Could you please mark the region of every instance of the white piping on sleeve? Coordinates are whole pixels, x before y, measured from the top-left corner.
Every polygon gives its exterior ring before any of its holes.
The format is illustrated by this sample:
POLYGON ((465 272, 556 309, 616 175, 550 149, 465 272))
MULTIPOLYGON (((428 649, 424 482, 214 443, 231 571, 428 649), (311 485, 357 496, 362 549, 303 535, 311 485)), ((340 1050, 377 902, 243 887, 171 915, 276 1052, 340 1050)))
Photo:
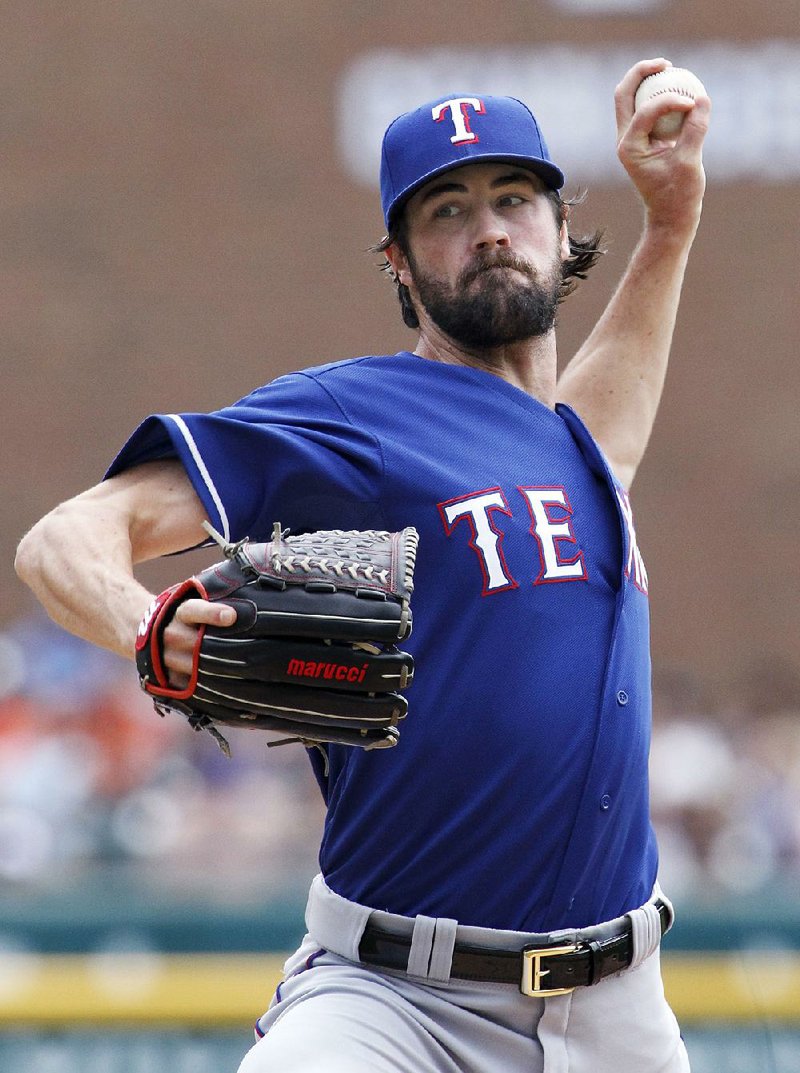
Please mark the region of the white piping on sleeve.
POLYGON ((194 461, 218 511, 220 521, 226 541, 230 541, 230 527, 224 506, 200 453, 196 443, 188 427, 182 417, 176 414, 169 414, 168 417, 174 422, 184 438, 194 461))

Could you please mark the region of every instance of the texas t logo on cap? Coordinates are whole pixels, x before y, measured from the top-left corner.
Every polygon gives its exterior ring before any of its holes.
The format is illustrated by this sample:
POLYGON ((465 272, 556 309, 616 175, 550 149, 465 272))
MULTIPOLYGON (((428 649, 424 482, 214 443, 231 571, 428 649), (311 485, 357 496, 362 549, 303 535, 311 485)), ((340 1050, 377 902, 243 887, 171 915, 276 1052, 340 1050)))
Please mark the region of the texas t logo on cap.
POLYGON ((552 189, 560 189, 564 183, 563 173, 553 162, 536 120, 528 107, 515 98, 453 94, 428 103, 395 119, 384 134, 381 164, 381 198, 387 230, 396 222, 398 212, 416 190, 438 174, 463 165, 483 161, 495 161, 513 163, 533 171, 552 189))
POLYGON ((469 108, 481 114, 485 112, 483 101, 478 98, 456 98, 444 101, 432 107, 432 118, 439 123, 449 116, 455 127, 455 133, 450 137, 451 144, 458 144, 473 143, 478 141, 478 135, 471 130, 469 122, 469 108))

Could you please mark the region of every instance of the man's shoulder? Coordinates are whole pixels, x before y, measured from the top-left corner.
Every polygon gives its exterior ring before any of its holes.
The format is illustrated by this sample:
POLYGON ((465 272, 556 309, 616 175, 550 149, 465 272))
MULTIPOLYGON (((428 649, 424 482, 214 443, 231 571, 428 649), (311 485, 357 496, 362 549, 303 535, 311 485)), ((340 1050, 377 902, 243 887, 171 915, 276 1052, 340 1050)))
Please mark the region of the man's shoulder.
POLYGON ((338 360, 319 365, 297 368, 282 374, 254 389, 234 405, 238 417, 248 411, 261 416, 266 412, 273 414, 287 410, 299 413, 298 407, 307 408, 309 412, 322 413, 332 404, 339 409, 341 397, 349 398, 357 391, 375 392, 378 385, 396 379, 390 375, 393 368, 400 372, 412 355, 401 352, 393 355, 366 355, 338 360))
POLYGON ((409 352, 402 351, 392 354, 370 354, 341 359, 318 365, 297 369, 288 376, 303 376, 325 383, 352 376, 382 375, 393 368, 400 372, 411 361, 419 361, 409 352))

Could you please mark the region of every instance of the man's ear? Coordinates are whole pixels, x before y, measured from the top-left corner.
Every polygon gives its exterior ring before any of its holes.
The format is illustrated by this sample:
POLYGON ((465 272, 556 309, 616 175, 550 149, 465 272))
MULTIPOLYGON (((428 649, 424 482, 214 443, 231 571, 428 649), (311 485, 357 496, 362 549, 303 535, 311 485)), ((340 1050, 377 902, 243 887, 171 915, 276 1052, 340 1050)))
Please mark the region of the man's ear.
POLYGON ((571 256, 571 252, 568 229, 569 206, 563 205, 563 218, 561 224, 559 233, 560 241, 560 249, 562 262, 567 260, 571 256))
POLYGON ((391 266, 392 275, 394 279, 405 286, 409 286, 412 282, 412 277, 407 255, 401 249, 397 243, 392 243, 384 252, 385 257, 391 266))

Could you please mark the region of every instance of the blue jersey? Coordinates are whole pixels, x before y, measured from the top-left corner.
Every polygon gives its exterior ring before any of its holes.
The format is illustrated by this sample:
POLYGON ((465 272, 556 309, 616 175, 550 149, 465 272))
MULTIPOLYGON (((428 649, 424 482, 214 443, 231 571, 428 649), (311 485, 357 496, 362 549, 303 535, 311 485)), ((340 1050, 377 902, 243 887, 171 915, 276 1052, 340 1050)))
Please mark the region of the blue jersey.
POLYGON ((415 656, 416 674, 396 748, 369 752, 331 745, 327 775, 315 764, 328 807, 319 863, 329 885, 342 896, 390 912, 455 918, 464 924, 527 931, 586 926, 621 914, 647 901, 655 879, 658 853, 649 820, 647 774, 650 719, 650 671, 647 578, 636 541, 630 504, 586 428, 568 406, 550 409, 493 374, 468 367, 446 365, 405 353, 344 361, 282 377, 214 414, 152 415, 135 431, 108 473, 166 455, 180 458, 214 525, 230 539, 269 540, 275 520, 294 530, 416 527, 421 535, 412 604, 415 628, 405 647, 415 656))

